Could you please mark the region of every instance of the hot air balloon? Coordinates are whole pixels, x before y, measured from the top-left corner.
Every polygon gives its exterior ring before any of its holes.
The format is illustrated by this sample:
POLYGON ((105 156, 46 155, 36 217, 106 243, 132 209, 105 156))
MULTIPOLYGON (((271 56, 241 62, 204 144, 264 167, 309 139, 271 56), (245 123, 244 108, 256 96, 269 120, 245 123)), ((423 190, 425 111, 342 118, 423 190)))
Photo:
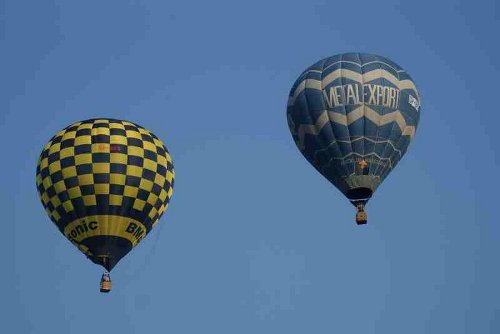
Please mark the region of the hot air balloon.
POLYGON ((36 174, 36 184, 41 202, 50 218, 62 234, 93 262, 104 267, 105 271, 101 279, 101 292, 109 292, 111 288, 110 272, 120 260, 136 246, 152 229, 166 210, 173 192, 174 180, 174 170, 172 160, 166 147, 153 133, 134 123, 112 119, 101 118, 77 122, 60 131, 45 145, 39 159, 36 174))
POLYGON ((415 84, 409 75, 399 66, 387 58, 371 54, 355 53, 345 53, 326 58, 312 65, 301 74, 294 84, 290 92, 287 108, 287 118, 290 131, 297 146, 306 159, 329 181, 344 194, 357 209, 356 220, 357 224, 365 224, 367 220, 365 206, 376 190, 404 155, 415 134, 420 115, 420 98, 415 84))

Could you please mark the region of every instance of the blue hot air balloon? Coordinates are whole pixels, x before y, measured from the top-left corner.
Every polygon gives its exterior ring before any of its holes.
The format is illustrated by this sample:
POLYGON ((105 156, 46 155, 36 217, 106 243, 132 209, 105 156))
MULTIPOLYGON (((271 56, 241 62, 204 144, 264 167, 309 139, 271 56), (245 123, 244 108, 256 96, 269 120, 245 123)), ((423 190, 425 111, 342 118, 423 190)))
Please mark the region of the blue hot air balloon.
POLYGON ((358 210, 356 220, 358 224, 366 224, 367 218, 364 207, 375 191, 404 155, 415 134, 420 115, 420 98, 414 82, 405 70, 389 59, 377 55, 357 53, 345 53, 326 58, 316 63, 303 72, 292 87, 289 97, 287 109, 288 125, 297 146, 308 161, 327 179, 347 197, 358 210))

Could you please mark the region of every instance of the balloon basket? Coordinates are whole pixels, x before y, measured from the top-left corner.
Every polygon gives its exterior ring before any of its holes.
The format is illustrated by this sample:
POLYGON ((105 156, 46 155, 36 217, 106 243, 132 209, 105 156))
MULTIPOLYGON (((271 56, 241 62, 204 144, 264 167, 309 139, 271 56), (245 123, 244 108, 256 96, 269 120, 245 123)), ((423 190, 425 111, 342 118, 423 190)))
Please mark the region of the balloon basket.
POLYGON ((104 272, 106 273, 103 273, 100 284, 100 292, 103 293, 108 293, 111 291, 112 287, 112 285, 110 277, 108 272, 104 272))
POLYGON ((367 224, 367 214, 364 210, 364 205, 363 203, 359 203, 356 205, 358 212, 357 210, 356 217, 356 221, 357 225, 363 225, 367 224))
POLYGON ((362 225, 367 224, 367 216, 366 212, 362 211, 356 214, 356 221, 357 225, 362 225))

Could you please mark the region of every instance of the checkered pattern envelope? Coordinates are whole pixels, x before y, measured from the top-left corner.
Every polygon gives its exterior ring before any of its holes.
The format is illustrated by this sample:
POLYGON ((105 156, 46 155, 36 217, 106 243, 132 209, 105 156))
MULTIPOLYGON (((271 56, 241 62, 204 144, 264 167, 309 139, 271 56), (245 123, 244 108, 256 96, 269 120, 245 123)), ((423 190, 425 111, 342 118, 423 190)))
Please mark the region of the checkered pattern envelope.
POLYGON ((175 175, 172 160, 166 147, 153 133, 131 122, 109 119, 93 119, 72 124, 55 135, 44 148, 38 161, 36 181, 40 199, 50 218, 64 235, 94 262, 110 270, 136 245, 146 236, 167 208, 172 195, 175 175))

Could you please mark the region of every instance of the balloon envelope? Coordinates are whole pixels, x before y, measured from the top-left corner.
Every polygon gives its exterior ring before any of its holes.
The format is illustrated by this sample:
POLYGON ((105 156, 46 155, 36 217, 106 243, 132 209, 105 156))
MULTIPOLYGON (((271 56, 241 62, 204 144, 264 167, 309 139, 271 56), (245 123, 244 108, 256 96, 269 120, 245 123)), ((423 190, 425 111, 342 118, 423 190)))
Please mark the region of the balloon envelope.
POLYGON ((299 149, 309 162, 353 203, 361 202, 365 203, 404 155, 415 134, 420 115, 420 98, 416 87, 410 76, 399 66, 389 59, 376 55, 357 53, 345 53, 326 58, 314 64, 301 74, 290 91, 287 109, 288 126, 299 149))
POLYGON ((173 191, 174 179, 173 163, 166 147, 154 134, 138 125, 130 122, 103 118, 77 122, 57 133, 45 146, 39 158, 36 175, 36 183, 41 201, 49 216, 60 232, 84 253, 90 260, 110 270, 148 234, 167 208, 173 191))

